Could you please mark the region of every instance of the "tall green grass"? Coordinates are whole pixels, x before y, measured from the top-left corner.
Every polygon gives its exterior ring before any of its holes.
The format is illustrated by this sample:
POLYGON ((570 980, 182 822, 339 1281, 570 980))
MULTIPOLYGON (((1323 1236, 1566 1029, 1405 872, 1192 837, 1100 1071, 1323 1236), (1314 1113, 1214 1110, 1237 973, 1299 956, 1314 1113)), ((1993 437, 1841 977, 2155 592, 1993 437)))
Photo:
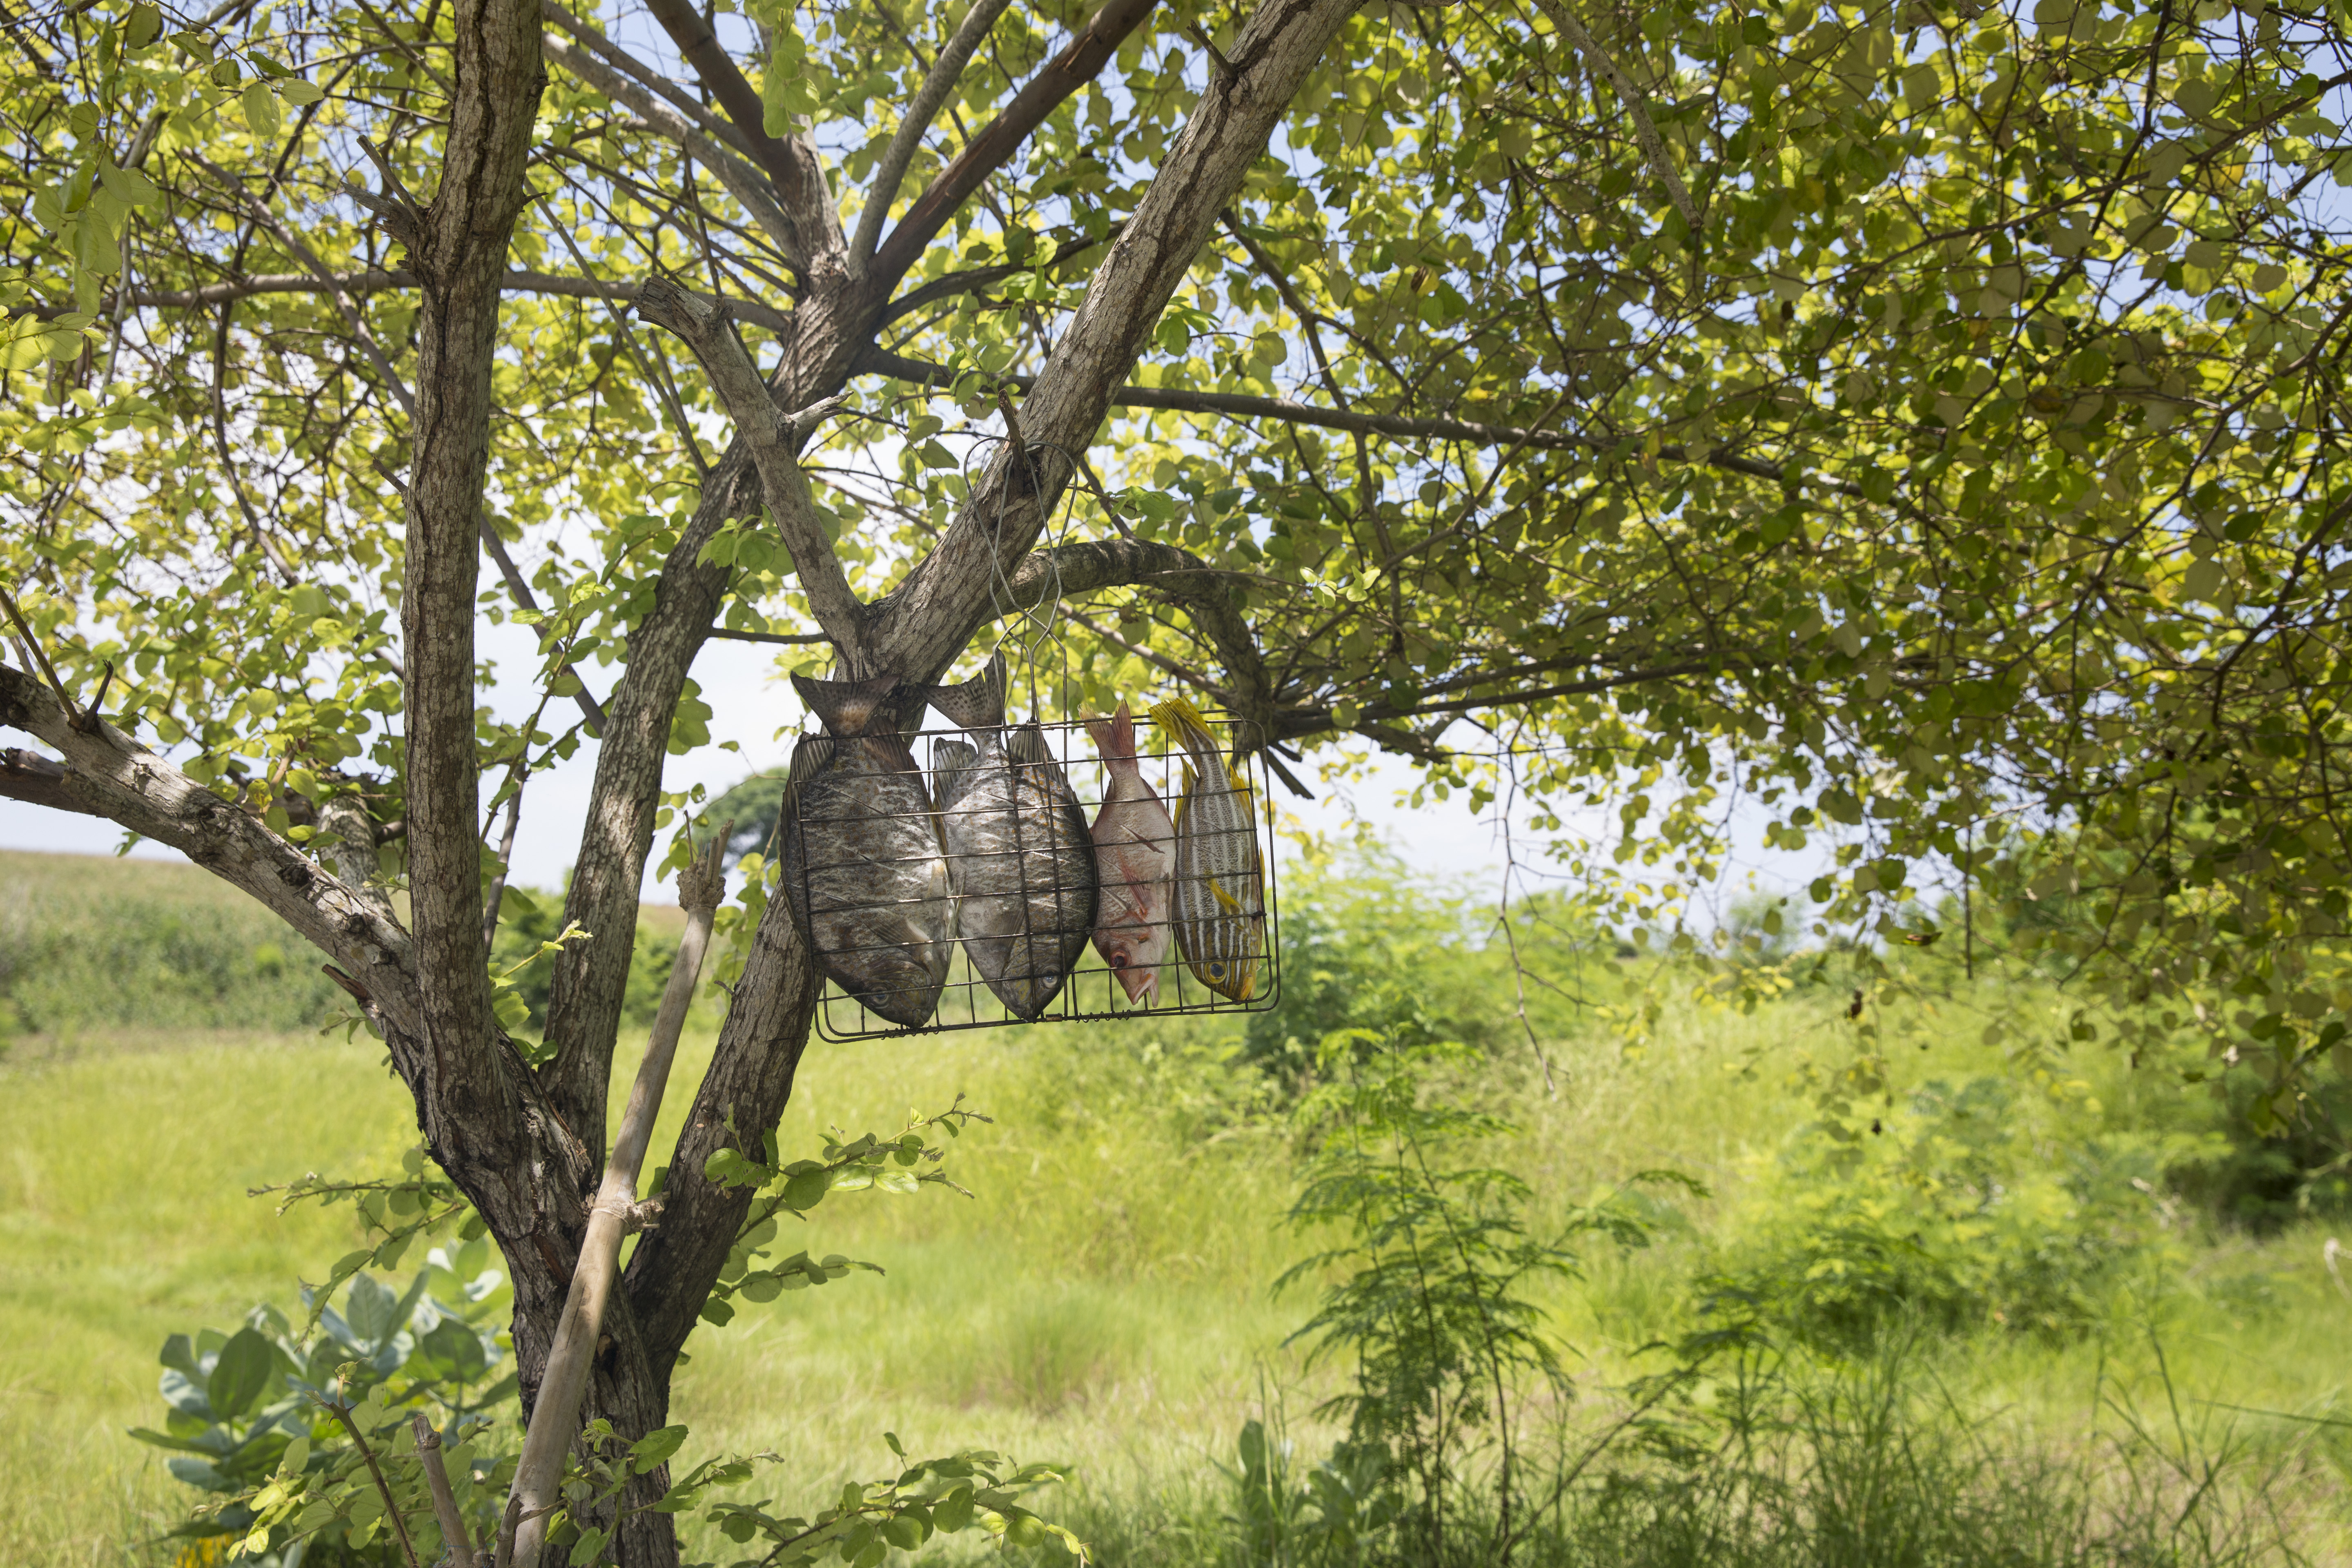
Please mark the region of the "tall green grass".
MULTIPOLYGON (((1486 1028, 1486 1065, 1457 1089, 1521 1129, 1487 1153, 1531 1182, 1538 1229, 1639 1170, 1673 1164, 1703 1179, 1713 1196, 1656 1201, 1646 1250, 1599 1253, 1542 1300, 1576 1396, 1549 1412, 1569 1453, 1627 1414, 1630 1388, 1675 1364, 1658 1346, 1705 1324, 1702 1280, 1791 1257, 1783 1234, 1825 1190, 1810 1142, 1822 1076, 1851 1054, 1840 993, 1802 993, 1748 1015, 1676 1005, 1637 1051, 1565 1014, 1539 1020, 1559 1094, 1512 1037, 1496 955, 1459 950, 1425 906, 1336 889, 1316 985, 1274 1026, 1067 1026, 810 1048, 782 1136, 785 1149, 812 1147, 825 1126, 885 1129, 961 1094, 994 1120, 959 1141, 950 1168, 975 1196, 838 1194, 814 1211, 804 1244, 884 1265, 698 1331, 677 1383, 676 1416, 694 1428, 687 1455, 766 1449, 781 1457, 760 1490, 793 1508, 891 1465, 882 1432, 924 1453, 982 1445, 1074 1464, 1076 1480, 1053 1507, 1120 1564, 1237 1563, 1239 1435, 1253 1418, 1286 1430, 1297 1479, 1337 1436, 1307 1416, 1345 1369, 1305 1373, 1285 1342, 1312 1301, 1267 1290, 1306 1244, 1276 1225, 1296 1189, 1296 1141, 1279 1116, 1286 1043, 1352 1011, 1383 947, 1442 988, 1433 1028, 1465 1020, 1486 1028)), ((1695 1468, 1671 1432, 1580 1473, 1539 1563, 2225 1563, 2246 1543, 2291 1539, 2308 1561, 2347 1561, 2343 1472, 2352 1461, 2352 1310, 2323 1260, 2336 1215, 2323 1208, 2250 1228, 2211 1193, 2239 1145, 2216 1101, 2090 1050, 2040 1078, 1979 1043, 1980 1022, 1956 1005, 1893 1058, 1876 1113, 1899 1119, 1923 1085, 2010 1080, 2011 1162, 2053 1167, 2126 1136, 2179 1146, 2149 1200, 2151 1244, 2110 1275, 2066 1332, 2019 1332, 1979 1313, 1910 1342, 1894 1415, 1862 1420, 1884 1343, 1797 1352, 1777 1394, 1751 1410, 1748 1471, 1695 1468), (2214 1518, 2239 1532, 2197 1557, 2145 1534, 2218 1456, 2214 1518), (1880 1520, 1911 1510, 1917 1547, 1832 1549, 1838 1509, 1857 1498, 1880 1520), (2053 1500, 2031 1520, 2019 1494, 2053 1500)), ((188 1498, 122 1429, 155 1420, 155 1351, 167 1332, 233 1325, 257 1300, 285 1301, 354 1242, 348 1210, 299 1210, 281 1219, 246 1188, 316 1171, 386 1171, 415 1137, 413 1110, 369 1040, 225 1034, 189 1025, 23 1039, 0 1067, 0 1562, 127 1562, 188 1498)), ((1731 1396, 1721 1375, 1693 1386, 1680 1428, 1726 1447, 1731 1396)), ((698 1073, 711 1046, 706 1026, 687 1040, 680 1081, 698 1073)), ((689 1552, 728 1560, 696 1525, 689 1552)))

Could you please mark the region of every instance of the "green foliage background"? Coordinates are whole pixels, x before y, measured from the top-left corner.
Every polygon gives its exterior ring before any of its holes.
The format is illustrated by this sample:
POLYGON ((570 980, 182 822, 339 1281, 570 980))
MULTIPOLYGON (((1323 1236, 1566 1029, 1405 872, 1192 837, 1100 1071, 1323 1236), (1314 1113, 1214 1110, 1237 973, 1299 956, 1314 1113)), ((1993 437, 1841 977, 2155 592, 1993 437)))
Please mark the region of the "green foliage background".
MULTIPOLYGON (((1341 1017, 1453 1016, 1482 1026, 1486 1047, 1432 1090, 1518 1125, 1476 1152, 1528 1183, 1528 1233, 1548 1238, 1638 1170, 1667 1163, 1703 1179, 1713 1197, 1655 1189, 1625 1198, 1653 1235, 1643 1250, 1582 1246, 1582 1278, 1541 1284, 1542 1332, 1570 1378, 1571 1422, 1612 1420, 1664 1338, 1728 1331, 1870 1361, 1911 1338, 1900 1400, 1928 1399, 1885 1437, 1937 1486, 1993 1486, 2002 1468, 2047 1465, 2053 1497, 2079 1455, 2106 1455, 2084 1426, 2098 1389, 2147 1403, 2165 1397, 2150 1331, 2199 1421, 2243 1420, 2231 1474, 2273 1476, 2318 1554, 2349 1542, 2337 1419, 2352 1395, 2352 1312, 2326 1271, 2321 1243, 2343 1219, 2338 1135, 2315 1121, 2305 1153, 2250 1131, 2231 1077, 2189 1091, 2095 1046, 2022 1055, 1982 1045, 1980 1006, 2067 1019, 2052 993, 1913 999, 1877 1090, 1853 1089, 1854 954, 1805 953, 1791 989, 1748 1012, 1677 998, 1640 1046, 1564 1011, 1539 1025, 1562 1092, 1548 1098, 1512 1016, 1509 969, 1475 906, 1454 908, 1378 868, 1297 881, 1301 907, 1369 912, 1314 926, 1292 969, 1328 976, 1298 999, 1341 1017), (2283 1415, 2232 1417, 2197 1399, 2283 1415)), ((1252 1059, 1246 1034, 1175 1021, 996 1032, 907 1046, 813 1046, 781 1142, 814 1148, 826 1125, 881 1126, 961 1089, 997 1120, 958 1142, 955 1173, 977 1195, 831 1200, 787 1244, 875 1260, 887 1270, 786 1295, 695 1336, 675 1415, 693 1429, 685 1457, 775 1448, 799 1497, 887 1467, 875 1434, 890 1429, 919 1453, 982 1444, 1073 1461, 1077 1479, 1050 1510, 1121 1563, 1222 1562, 1236 1434, 1252 1419, 1289 1434, 1303 1466, 1339 1436, 1305 1414, 1344 1384, 1344 1366, 1308 1367, 1281 1342, 1311 1316, 1311 1296, 1271 1297, 1271 1280, 1328 1241, 1278 1226, 1298 1190, 1304 1151, 1290 1113, 1313 1064, 1252 1059)), ((158 1422, 156 1350, 169 1333, 229 1330, 355 1245, 350 1209, 298 1208, 281 1220, 244 1190, 311 1171, 388 1173, 414 1140, 413 1117, 370 1041, 156 1029, 75 1039, 26 1034, 0 1069, 0 1229, 13 1247, 0 1302, 0 1489, 25 1501, 0 1528, 0 1556, 37 1564, 142 1560, 132 1544, 173 1521, 189 1500, 121 1432, 158 1422)), ((1705 1498, 1669 1487, 1595 1500, 1587 1542, 1697 1528, 1705 1498)), ((1834 1383, 1812 1390, 1844 1431, 1861 1418, 1834 1383)), ((2016 1513, 1968 1514, 1979 1541, 2032 1522, 2016 1513)), ((1720 979, 1718 961, 1672 960, 1671 974, 1720 979)), ((1613 952, 1586 983, 1637 979, 1613 952)), ((139 874, 201 890, 195 873, 139 866, 139 874)), ((688 1067, 709 1050, 708 1019, 689 1028, 688 1067)), ((1853 1460, 1826 1435, 1821 1463, 1853 1460)))

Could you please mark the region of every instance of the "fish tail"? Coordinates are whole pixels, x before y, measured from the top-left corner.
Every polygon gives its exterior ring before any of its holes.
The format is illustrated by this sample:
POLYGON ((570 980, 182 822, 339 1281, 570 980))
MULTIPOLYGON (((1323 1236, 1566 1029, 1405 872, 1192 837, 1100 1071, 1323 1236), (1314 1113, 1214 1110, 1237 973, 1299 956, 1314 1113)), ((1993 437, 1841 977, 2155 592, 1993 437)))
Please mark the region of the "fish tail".
POLYGON ((1173 696, 1155 704, 1151 710, 1154 720, 1176 740, 1184 750, 1203 760, 1204 765, 1218 757, 1221 748, 1200 711, 1181 696, 1173 696))
POLYGON ((1137 761, 1133 717, 1127 702, 1121 700, 1110 720, 1087 720, 1085 727, 1097 747, 1101 762, 1116 773, 1132 768, 1137 761))
POLYGON ((977 679, 959 685, 924 688, 926 700, 958 727, 971 732, 1000 729, 1005 721, 1007 679, 1005 662, 1001 653, 992 657, 977 679))
POLYGON ((1033 767, 1049 767, 1056 765, 1040 726, 1034 721, 1022 726, 1012 733, 1005 744, 1005 754, 1014 762, 1033 767))
POLYGON ((887 700, 900 685, 896 676, 884 676, 862 682, 838 682, 820 679, 795 673, 791 677, 793 687, 808 708, 818 716, 829 735, 856 736, 866 734, 877 719, 887 721, 892 706, 887 700))

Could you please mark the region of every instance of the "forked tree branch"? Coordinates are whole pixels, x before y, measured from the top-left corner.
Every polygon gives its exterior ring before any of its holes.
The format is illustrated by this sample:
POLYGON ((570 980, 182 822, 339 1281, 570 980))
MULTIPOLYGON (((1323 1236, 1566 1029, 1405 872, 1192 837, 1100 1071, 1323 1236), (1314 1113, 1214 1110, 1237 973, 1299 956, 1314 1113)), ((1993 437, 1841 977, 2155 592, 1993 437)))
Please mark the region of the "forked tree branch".
POLYGON ((640 284, 634 301, 639 315, 685 340, 703 365, 713 390, 736 424, 759 474, 762 492, 774 517, 814 617, 847 658, 855 658, 863 645, 865 608, 855 597, 819 520, 815 501, 796 458, 795 417, 782 411, 722 312, 662 277, 640 284))
POLYGON ((766 132, 763 103, 689 0, 649 0, 651 10, 693 70, 732 121, 773 184, 777 199, 796 237, 794 258, 814 279, 846 274, 846 244, 840 228, 838 212, 815 151, 798 136, 776 137, 766 132))
POLYGON ((989 176, 1011 159, 1052 110, 1094 80, 1125 38, 1152 12, 1158 0, 1107 0, 1067 47, 1031 79, 1003 110, 974 134, 961 154, 931 182, 877 249, 866 274, 881 288, 890 287, 910 271, 930 242, 989 176))
POLYGON ((977 0, 926 76, 888 144, 877 169, 849 249, 852 268, 861 269, 872 256, 909 163, 966 66, 1011 0, 977 0))
POLYGON ((998 574, 1016 569, 1034 545, 1047 510, 1071 478, 1071 463, 1045 456, 1052 447, 1076 454, 1089 447, 1149 335, 1281 116, 1354 9, 1358 0, 1263 0, 1233 48, 1230 70, 1213 75, 1124 230, 1097 270, 1083 300, 1018 415, 1029 452, 999 454, 937 546, 875 610, 876 629, 865 669, 928 681, 942 672, 987 615, 990 590, 998 574))
POLYGON ((542 43, 547 57, 604 95, 635 110, 656 132, 670 140, 711 169, 727 190, 792 261, 805 266, 805 254, 798 229, 774 201, 769 181, 758 169, 721 146, 652 93, 591 54, 551 37, 542 43))

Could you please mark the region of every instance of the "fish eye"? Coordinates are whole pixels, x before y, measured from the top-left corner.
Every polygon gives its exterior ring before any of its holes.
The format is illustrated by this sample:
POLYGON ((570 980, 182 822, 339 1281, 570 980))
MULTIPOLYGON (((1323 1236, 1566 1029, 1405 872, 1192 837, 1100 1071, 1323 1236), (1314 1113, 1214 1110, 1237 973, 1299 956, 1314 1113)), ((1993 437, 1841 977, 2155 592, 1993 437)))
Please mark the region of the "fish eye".
POLYGON ((1213 963, 1209 967, 1209 972, 1212 977, 1222 977, 1225 971, 1225 966, 1221 963, 1213 963))

